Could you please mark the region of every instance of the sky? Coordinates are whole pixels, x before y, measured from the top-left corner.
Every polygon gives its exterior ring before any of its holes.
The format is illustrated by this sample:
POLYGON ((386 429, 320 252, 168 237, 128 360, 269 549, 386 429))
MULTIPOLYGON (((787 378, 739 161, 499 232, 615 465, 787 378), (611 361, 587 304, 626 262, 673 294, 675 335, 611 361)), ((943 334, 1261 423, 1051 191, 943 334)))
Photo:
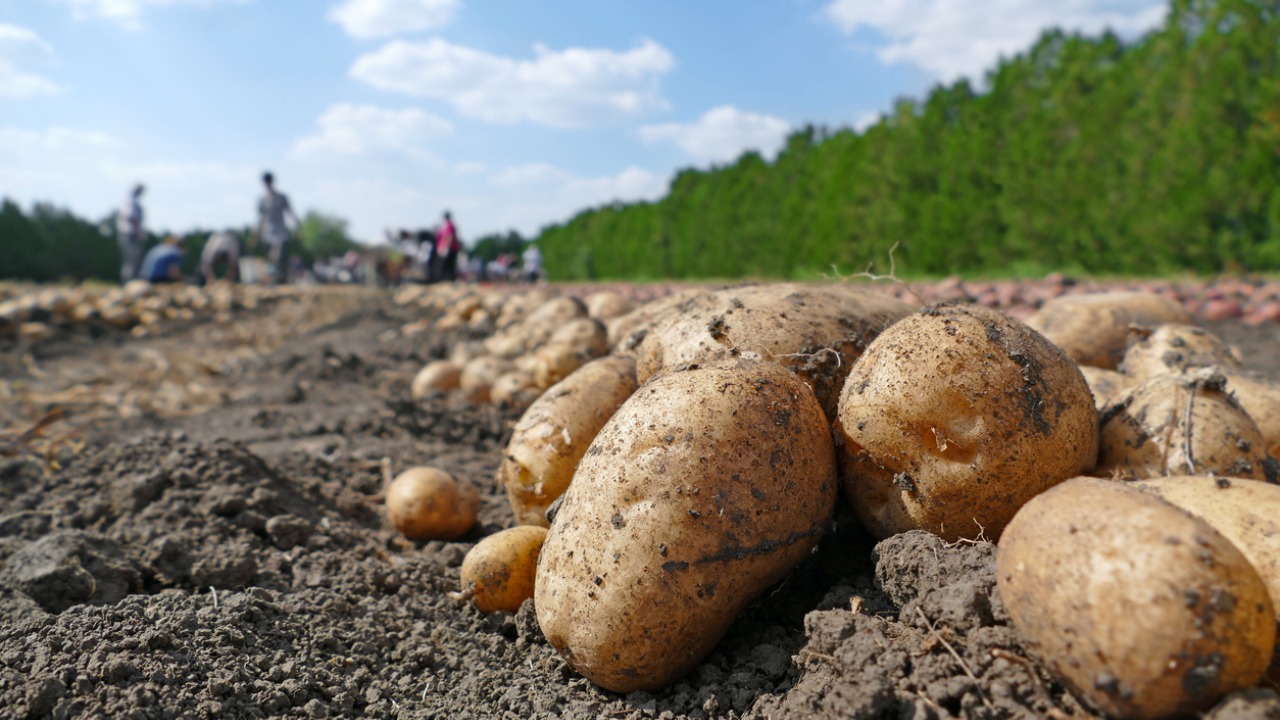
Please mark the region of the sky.
POLYGON ((44 200, 96 221, 119 207, 132 184, 144 183, 147 226, 154 232, 241 227, 254 223, 262 171, 271 170, 298 213, 314 210, 344 219, 357 240, 378 241, 387 229, 432 227, 451 209, 463 240, 513 229, 527 236, 601 203, 661 198, 677 170, 728 164, 749 149, 772 159, 789 133, 806 125, 865 128, 902 97, 923 98, 933 86, 966 77, 978 84, 999 58, 1026 50, 1044 28, 1137 37, 1162 23, 1168 5, 1156 0, 359 0, 0 0, 0 194, 25 206, 44 200))

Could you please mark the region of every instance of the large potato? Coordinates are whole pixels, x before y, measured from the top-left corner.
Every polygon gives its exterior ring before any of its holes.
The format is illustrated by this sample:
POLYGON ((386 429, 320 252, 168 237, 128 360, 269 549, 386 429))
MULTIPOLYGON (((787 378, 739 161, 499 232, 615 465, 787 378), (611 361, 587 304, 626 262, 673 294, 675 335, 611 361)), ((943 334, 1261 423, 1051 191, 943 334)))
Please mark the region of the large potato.
POLYGON ((930 306, 890 327, 872 343, 854 365, 845 384, 834 429, 844 492, 866 527, 880 539, 910 529, 924 529, 949 540, 985 535, 994 540, 1024 502, 1055 484, 1092 468, 1097 452, 1098 416, 1090 391, 1076 364, 1061 350, 1022 323, 996 311, 977 306, 930 306))
POLYGON ((1224 694, 1254 685, 1261 678, 1273 653, 1276 631, 1275 612, 1262 579, 1242 553, 1209 524, 1127 483, 1076 477, 1029 501, 1007 527, 997 553, 997 582, 1014 627, 1028 640, 1029 647, 1072 691, 1109 716, 1129 718, 1155 718, 1196 713, 1210 707, 1224 694))
POLYGON ((1227 345, 1218 338, 1202 328, 1182 324, 1172 323, 1159 326, 1129 347, 1120 366, 1124 374, 1139 382, 1164 374, 1180 374, 1205 367, 1216 367, 1222 370, 1238 371, 1242 366, 1241 362, 1227 345))
POLYGON ((702 294, 686 301, 655 322, 638 347, 637 376, 642 384, 661 371, 742 355, 778 362, 801 376, 812 387, 829 418, 833 418, 841 387, 852 363, 883 329, 912 311, 912 307, 892 296, 855 286, 840 285, 819 287, 794 284, 775 284, 731 288, 702 294))
POLYGON ((1115 370, 1123 358, 1133 326, 1152 327, 1168 323, 1190 324, 1191 319, 1185 308, 1175 301, 1153 293, 1137 292, 1110 292, 1084 295, 1064 296, 1047 301, 1038 311, 1028 318, 1027 323, 1063 349, 1080 364, 1115 370))
POLYGON ((1259 572, 1268 589, 1275 609, 1280 613, 1280 485, 1245 479, 1203 476, 1172 476, 1134 483, 1138 487, 1155 493, 1165 500, 1206 521, 1235 545, 1259 572))
POLYGON ((551 503, 562 495, 572 479, 578 463, 599 431, 618 408, 637 388, 633 359, 619 357, 607 357, 589 363, 546 391, 528 408, 515 427, 497 474, 497 481, 505 486, 517 522, 524 525, 547 525, 545 513, 551 503))
POLYGON ((691 669, 710 651, 746 603, 778 581, 813 548, 830 521, 836 495, 835 461, 828 423, 812 391, 798 377, 775 363, 740 360, 666 374, 641 387, 603 428, 580 463, 547 538, 539 562, 535 597, 538 620, 548 640, 576 670, 598 685, 617 692, 660 689, 691 669))
POLYGON ((1183 375, 1158 375, 1116 397, 1102 413, 1098 459, 1094 474, 1101 476, 1114 475, 1128 479, 1144 479, 1169 475, 1212 474, 1275 481, 1278 465, 1266 454, 1264 439, 1256 424, 1225 389, 1226 379, 1210 368, 1183 375))

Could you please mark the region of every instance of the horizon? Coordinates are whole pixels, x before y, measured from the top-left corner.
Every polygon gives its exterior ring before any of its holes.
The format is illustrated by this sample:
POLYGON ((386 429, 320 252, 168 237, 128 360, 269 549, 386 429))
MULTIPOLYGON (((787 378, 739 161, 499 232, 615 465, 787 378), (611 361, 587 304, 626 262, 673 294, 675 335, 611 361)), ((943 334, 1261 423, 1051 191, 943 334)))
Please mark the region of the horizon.
POLYGON ((0 195, 27 207, 44 201, 96 222, 116 210, 134 182, 144 183, 148 230, 177 233, 252 226, 262 171, 271 170, 300 217, 311 209, 346 220, 354 240, 378 243, 385 229, 432 227, 446 208, 453 211, 465 241, 513 230, 527 237, 593 206, 661 198, 678 170, 725 165, 752 149, 771 161, 787 135, 807 125, 860 130, 875 122, 899 98, 922 99, 931 87, 966 77, 977 85, 1000 58, 1024 52, 1048 28, 1094 35, 1108 29, 1130 41, 1159 26, 1169 4, 1147 0, 1076 0, 1047 8, 1029 0, 1004 0, 999 8, 961 7, 947 0, 888 0, 872 8, 852 0, 800 0, 743 7, 721 0, 688 7, 674 3, 603 7, 583 0, 546 9, 504 0, 348 0, 323 4, 253 0, 42 0, 11 9, 0 21, 0 100, 7 110, 0 124, 0 195))

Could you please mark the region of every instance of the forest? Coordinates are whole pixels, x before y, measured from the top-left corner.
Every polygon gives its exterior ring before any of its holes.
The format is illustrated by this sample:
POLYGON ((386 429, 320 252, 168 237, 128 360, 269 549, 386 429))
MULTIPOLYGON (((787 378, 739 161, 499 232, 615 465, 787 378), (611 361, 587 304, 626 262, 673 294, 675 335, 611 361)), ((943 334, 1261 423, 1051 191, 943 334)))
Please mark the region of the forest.
POLYGON ((793 133, 774 160, 749 151, 728 166, 680 171, 661 200, 596 207, 543 230, 538 238, 549 274, 556 279, 752 278, 806 278, 886 267, 891 249, 899 275, 1027 276, 1052 271, 1113 275, 1269 272, 1280 268, 1280 3, 1275 0, 1174 0, 1163 28, 1128 43, 1111 34, 1093 37, 1048 30, 1027 52, 1001 61, 978 86, 966 80, 935 88, 922 100, 905 99, 865 130, 806 127, 793 133))

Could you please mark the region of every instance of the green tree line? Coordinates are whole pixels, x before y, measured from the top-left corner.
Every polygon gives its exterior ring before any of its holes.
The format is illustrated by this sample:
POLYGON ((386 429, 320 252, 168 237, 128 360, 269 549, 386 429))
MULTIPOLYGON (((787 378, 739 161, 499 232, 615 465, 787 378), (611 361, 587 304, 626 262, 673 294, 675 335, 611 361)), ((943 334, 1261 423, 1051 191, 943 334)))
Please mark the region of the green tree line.
POLYGON ((915 276, 969 273, 1016 275, 1058 270, 1100 274, 1207 273, 1280 270, 1280 4, 1273 0, 1174 0, 1163 27, 1129 44, 1112 34, 1091 37, 1048 30, 1026 53, 1000 61, 978 89, 965 80, 935 88, 922 100, 902 100, 866 131, 806 127, 791 134, 774 161, 750 151, 728 166, 680 171, 661 200, 597 207, 544 230, 537 237, 553 279, 794 277, 861 270, 872 260, 881 269, 892 247, 899 272, 915 276))
MULTIPOLYGON (((75 216, 71 211, 46 203, 35 203, 27 213, 16 203, 7 198, 0 202, 0 279, 16 279, 42 282, 99 280, 114 281, 120 277, 121 260, 116 239, 115 213, 96 223, 75 216)), ((295 252, 309 266, 317 258, 339 256, 350 250, 362 247, 349 237, 346 220, 317 211, 309 211, 300 219, 295 252)), ((198 229, 182 234, 185 252, 182 267, 184 276, 192 277, 196 274, 202 249, 212 231, 198 229)), ((251 227, 237 229, 245 255, 265 257, 268 251, 266 244, 249 242, 251 227)), ((150 248, 164 239, 164 234, 148 233, 147 244, 150 248)))

